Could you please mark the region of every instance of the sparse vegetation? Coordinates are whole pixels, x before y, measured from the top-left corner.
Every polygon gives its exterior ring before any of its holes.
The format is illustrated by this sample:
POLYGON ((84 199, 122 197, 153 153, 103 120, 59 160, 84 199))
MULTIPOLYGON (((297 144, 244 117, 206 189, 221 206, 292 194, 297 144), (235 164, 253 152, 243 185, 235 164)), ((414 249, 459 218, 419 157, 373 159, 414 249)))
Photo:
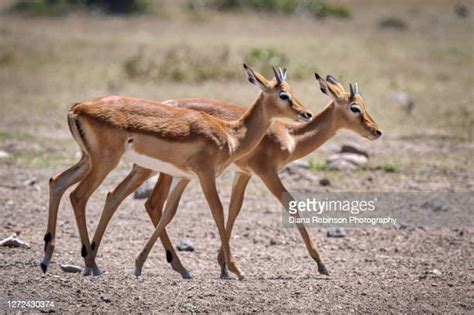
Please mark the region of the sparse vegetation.
POLYGON ((404 30, 408 27, 407 26, 405 22, 402 18, 398 17, 388 17, 381 19, 379 22, 379 26, 382 28, 387 29, 404 30))
POLYGON ((164 55, 163 59, 159 62, 152 57, 148 56, 141 52, 125 60, 123 64, 123 68, 126 74, 129 79, 140 80, 168 81, 177 82, 201 82, 209 80, 217 80, 222 79, 229 80, 241 75, 240 68, 235 67, 231 62, 231 57, 230 50, 226 47, 216 47, 211 55, 188 46, 184 45, 170 48, 164 55))
POLYGON ((252 48, 248 53, 240 55, 237 51, 233 51, 225 46, 218 46, 209 51, 187 45, 180 45, 169 48, 161 57, 145 53, 143 49, 125 60, 122 65, 123 71, 128 79, 141 81, 198 82, 217 80, 230 80, 242 78, 241 66, 242 61, 257 69, 263 74, 269 77, 273 76, 272 67, 291 67, 291 79, 301 79, 312 74, 316 67, 304 62, 299 63, 295 62, 290 65, 290 61, 287 55, 274 48, 252 48))
POLYGON ((222 10, 252 9, 262 12, 288 15, 297 14, 305 14, 320 18, 323 17, 329 16, 341 18, 347 18, 351 17, 351 11, 349 7, 343 4, 335 4, 320 0, 249 0, 209 0, 205 1, 201 1, 202 5, 222 10))
POLYGON ((328 170, 328 164, 324 161, 318 161, 313 158, 310 158, 309 161, 309 168, 314 171, 324 171, 328 170))
POLYGON ((272 67, 288 67, 288 57, 283 53, 273 48, 253 48, 248 52, 244 58, 245 62, 258 69, 264 74, 268 76, 273 76, 272 67))
POLYGON ((379 166, 378 169, 380 169, 388 173, 393 173, 400 172, 402 168, 402 167, 400 164, 396 163, 386 163, 379 166))
MULTIPOLYGON (((98 9, 106 13, 115 14, 138 14, 148 12, 152 6, 152 0, 37 0, 33 1, 21 0, 17 0, 10 8, 10 12, 30 15, 35 16, 58 16, 63 15, 75 10, 88 9, 98 9)), ((157 1, 153 1, 153 7, 157 6, 157 1)))

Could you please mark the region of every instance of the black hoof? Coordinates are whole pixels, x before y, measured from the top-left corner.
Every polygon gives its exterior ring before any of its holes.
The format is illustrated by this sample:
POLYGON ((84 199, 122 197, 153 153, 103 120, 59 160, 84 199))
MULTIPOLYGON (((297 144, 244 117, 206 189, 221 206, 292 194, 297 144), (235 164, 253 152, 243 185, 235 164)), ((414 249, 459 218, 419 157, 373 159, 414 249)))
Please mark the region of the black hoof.
POLYGON ((318 263, 318 271, 319 273, 324 275, 329 276, 329 273, 327 269, 324 264, 320 263, 319 265, 318 263))
POLYGON ((42 263, 40 263, 41 270, 44 272, 42 273, 46 273, 48 266, 46 264, 42 263))
POLYGON ((232 280, 232 278, 227 271, 226 269, 226 271, 222 271, 220 277, 220 279, 225 280, 232 280))

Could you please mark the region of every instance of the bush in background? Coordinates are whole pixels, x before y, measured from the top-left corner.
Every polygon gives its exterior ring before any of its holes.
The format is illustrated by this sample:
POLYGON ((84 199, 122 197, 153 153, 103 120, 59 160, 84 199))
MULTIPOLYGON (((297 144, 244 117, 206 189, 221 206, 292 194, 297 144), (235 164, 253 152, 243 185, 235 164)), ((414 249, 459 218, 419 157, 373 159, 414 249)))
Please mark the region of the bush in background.
POLYGON ((201 82, 211 80, 227 80, 242 76, 242 72, 234 66, 235 62, 231 61, 231 56, 229 48, 225 47, 217 47, 213 49, 212 55, 205 51, 200 51, 186 45, 169 48, 164 54, 164 56, 160 62, 156 61, 154 57, 147 56, 142 52, 125 60, 123 64, 123 69, 127 78, 132 80, 155 81, 192 82, 201 82))
POLYGON ((404 30, 408 27, 407 26, 403 19, 402 19, 398 17, 388 17, 381 19, 379 22, 379 26, 382 28, 387 29, 404 30))
POLYGON ((198 2, 205 7, 224 10, 248 9, 263 12, 289 15, 296 14, 308 14, 318 18, 322 17, 331 16, 342 18, 349 18, 351 15, 351 11, 348 6, 341 4, 334 4, 321 0, 202 0, 198 2))
POLYGON ((246 52, 239 52, 226 46, 219 46, 206 49, 200 49, 187 45, 180 45, 168 48, 163 54, 147 53, 142 49, 136 54, 124 60, 122 68, 127 79, 139 81, 174 82, 197 82, 241 79, 243 75, 241 66, 242 60, 266 76, 270 78, 274 75, 272 67, 291 67, 290 78, 296 80, 312 76, 314 71, 317 67, 312 63, 301 60, 290 63, 288 56, 274 48, 253 48, 246 52))
POLYGON ((25 0, 17 0, 10 8, 10 12, 40 16, 56 16, 63 15, 75 10, 86 9, 98 9, 110 14, 131 14, 144 13, 148 11, 151 5, 151 0, 37 0, 33 1, 25 0))

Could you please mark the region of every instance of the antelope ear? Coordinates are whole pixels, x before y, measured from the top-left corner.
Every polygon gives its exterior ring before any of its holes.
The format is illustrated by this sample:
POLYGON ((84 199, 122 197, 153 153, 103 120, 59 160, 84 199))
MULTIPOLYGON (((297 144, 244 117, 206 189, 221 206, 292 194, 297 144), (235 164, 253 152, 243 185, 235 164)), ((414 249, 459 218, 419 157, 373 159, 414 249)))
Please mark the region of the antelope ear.
POLYGON ((259 87, 262 91, 266 91, 270 89, 270 85, 267 79, 262 75, 255 71, 245 64, 243 64, 244 69, 245 69, 248 81, 253 84, 259 87))
POLYGON ((329 91, 327 83, 318 73, 315 73, 316 80, 317 80, 320 86, 320 89, 322 93, 328 95, 329 97, 329 91))
POLYGON ((327 81, 322 78, 318 73, 315 73, 316 80, 318 81, 320 88, 321 92, 329 97, 334 100, 337 100, 337 96, 331 89, 327 81))

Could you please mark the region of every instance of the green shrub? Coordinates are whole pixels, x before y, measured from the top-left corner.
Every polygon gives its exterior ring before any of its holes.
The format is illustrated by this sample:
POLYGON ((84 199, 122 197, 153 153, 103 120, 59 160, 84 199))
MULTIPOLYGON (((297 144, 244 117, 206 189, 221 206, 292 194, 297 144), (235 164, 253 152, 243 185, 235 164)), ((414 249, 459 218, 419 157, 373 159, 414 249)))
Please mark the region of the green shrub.
POLYGON ((91 7, 97 7, 104 10, 108 13, 115 14, 128 14, 143 13, 147 12, 151 5, 151 0, 85 0, 87 6, 91 7))
POLYGON ((403 167, 399 164, 395 163, 387 163, 379 166, 378 169, 382 169, 384 171, 388 173, 392 173, 399 172, 402 168, 403 167))
MULTIPOLYGON (((9 8, 11 12, 37 16, 57 16, 66 14, 73 10, 82 9, 91 9, 96 8, 110 14, 124 14, 145 13, 150 9, 152 0, 37 0, 33 1, 23 0, 18 0, 9 8)), ((158 4, 154 1, 155 6, 158 4)))
POLYGON ((34 16, 58 16, 63 15, 67 12, 71 5, 65 0, 51 0, 31 1, 19 0, 14 2, 10 8, 10 12, 24 14, 34 16))
POLYGON ((309 168, 314 171, 323 171, 328 170, 328 164, 324 161, 317 161, 312 158, 310 158, 309 163, 309 168))
POLYGON ((403 19, 402 19, 398 17, 386 17, 388 18, 384 18, 379 21, 379 25, 381 28, 390 29, 403 30, 407 28, 407 26, 403 19))
POLYGON ((322 5, 319 15, 324 16, 331 16, 341 18, 350 18, 351 16, 351 11, 349 7, 345 5, 339 4, 332 4, 326 3, 322 5))

